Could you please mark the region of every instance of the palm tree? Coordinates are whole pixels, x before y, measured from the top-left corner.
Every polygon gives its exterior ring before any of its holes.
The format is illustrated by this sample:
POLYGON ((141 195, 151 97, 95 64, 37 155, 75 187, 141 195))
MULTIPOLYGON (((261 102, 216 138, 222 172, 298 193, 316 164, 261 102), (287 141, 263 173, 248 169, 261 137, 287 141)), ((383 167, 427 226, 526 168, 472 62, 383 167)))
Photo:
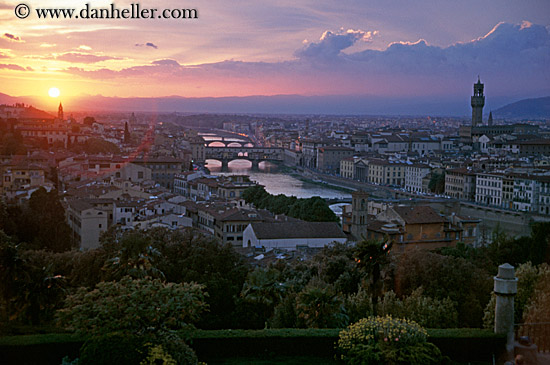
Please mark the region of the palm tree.
POLYGON ((298 294, 296 307, 299 318, 302 318, 308 328, 341 328, 347 325, 348 317, 345 313, 345 309, 343 303, 343 298, 335 292, 333 287, 319 280, 313 279, 304 289, 303 291, 298 294))
POLYGON ((256 268, 255 270, 249 273, 241 291, 241 295, 246 301, 258 304, 264 307, 264 314, 266 319, 270 317, 276 305, 282 300, 283 296, 287 289, 287 285, 279 280, 279 274, 277 270, 273 269, 266 269, 256 268))
POLYGON ((381 287, 380 283, 381 273, 381 269, 389 263, 388 255, 387 254, 390 250, 393 242, 388 240, 381 241, 369 240, 364 240, 357 244, 354 251, 354 257, 359 267, 367 273, 367 275, 371 276, 371 289, 372 301, 373 315, 377 316, 377 306, 378 298, 381 294, 381 287))

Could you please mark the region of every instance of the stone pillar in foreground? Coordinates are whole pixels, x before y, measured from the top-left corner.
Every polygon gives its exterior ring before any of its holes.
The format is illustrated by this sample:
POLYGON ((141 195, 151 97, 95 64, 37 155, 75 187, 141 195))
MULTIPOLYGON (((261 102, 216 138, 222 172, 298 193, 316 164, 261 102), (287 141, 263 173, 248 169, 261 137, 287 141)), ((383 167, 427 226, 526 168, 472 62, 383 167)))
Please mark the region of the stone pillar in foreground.
POLYGON ((498 334, 504 334, 507 338, 506 349, 508 353, 512 353, 514 346, 514 298, 517 292, 517 280, 514 267, 507 263, 498 267, 498 275, 494 279, 494 291, 496 295, 495 318, 495 323, 494 332, 498 334))

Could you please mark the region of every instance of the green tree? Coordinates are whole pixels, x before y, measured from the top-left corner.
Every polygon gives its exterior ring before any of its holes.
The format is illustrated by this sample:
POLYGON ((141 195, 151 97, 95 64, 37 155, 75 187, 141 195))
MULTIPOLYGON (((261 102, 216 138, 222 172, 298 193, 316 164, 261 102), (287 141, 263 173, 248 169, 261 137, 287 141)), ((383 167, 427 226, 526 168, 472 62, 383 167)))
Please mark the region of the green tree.
POLYGON ((528 248, 528 256, 527 260, 531 262, 536 265, 543 263, 547 263, 550 264, 550 222, 537 222, 532 225, 532 232, 530 236, 531 240, 530 244, 528 248))
POLYGON ((30 197, 27 208, 23 210, 22 224, 18 228, 18 235, 20 239, 27 242, 29 248, 38 249, 45 249, 50 251, 59 252, 69 250, 73 248, 70 238, 70 229, 66 221, 64 209, 58 197, 56 189, 48 192, 43 187, 39 187, 30 197))
POLYGON ((331 221, 338 222, 339 220, 335 214, 328 206, 325 200, 319 197, 314 197, 307 199, 299 199, 295 197, 288 197, 281 194, 274 196, 266 192, 264 186, 256 186, 246 189, 243 193, 243 198, 248 203, 254 204, 257 208, 266 209, 275 214, 284 214, 289 216, 307 221, 326 222, 331 221))
POLYGON ((86 116, 83 121, 84 125, 91 126, 96 122, 95 118, 90 116, 86 116))
MULTIPOLYGON (((359 321, 361 319, 372 315, 373 312, 372 307, 372 296, 364 288, 360 287, 358 291, 355 293, 350 294, 345 298, 344 305, 346 309, 346 312, 349 317, 349 322, 352 323, 359 321)), ((382 313, 386 312, 380 311, 382 313)))
POLYGON ((158 268, 165 274, 166 280, 173 282, 195 282, 205 285, 209 294, 207 301, 210 311, 203 316, 199 326, 203 328, 233 328, 239 324, 235 323, 234 314, 237 301, 247 275, 249 267, 242 256, 236 252, 230 244, 221 244, 212 238, 204 236, 192 228, 183 232, 171 232, 167 230, 155 230, 148 232, 153 238, 153 246, 161 252, 163 258, 159 262, 158 268))
POLYGON ((458 324, 458 313, 455 307, 455 303, 448 298, 441 300, 428 297, 423 294, 423 288, 419 287, 401 301, 393 291, 386 292, 381 303, 379 303, 379 311, 380 315, 390 315, 394 317, 405 318, 412 320, 424 327, 429 328, 455 328, 458 324))
POLYGON ((103 240, 103 247, 107 250, 109 257, 105 262, 103 269, 106 274, 106 280, 118 280, 125 276, 129 276, 133 278, 143 278, 147 277, 160 278, 164 278, 164 274, 158 267, 162 258, 162 254, 157 248, 153 247, 153 242, 151 236, 142 231, 131 231, 126 233, 119 239, 113 241, 103 240))
POLYGON ((24 257, 21 251, 21 247, 16 244, 0 230, 0 277, 2 281, 0 288, 1 303, 3 320, 7 323, 13 321, 27 324, 38 325, 45 320, 50 320, 54 311, 61 303, 65 295, 65 279, 62 275, 54 275, 51 264, 41 265, 35 265, 24 257))
POLYGON ((0 229, 0 278, 2 281, 2 285, 0 285, 0 294, 2 301, 1 310, 2 308, 2 319, 1 323, 7 324, 9 321, 17 318, 19 314, 20 310, 18 303, 21 299, 19 295, 22 290, 21 289, 30 279, 26 269, 26 264, 20 256, 20 253, 16 245, 9 236, 8 236, 0 229))
POLYGON ((531 235, 517 238, 509 237, 497 228, 493 234, 492 241, 487 250, 489 256, 495 264, 494 270, 499 264, 508 263, 513 266, 517 266, 523 263, 530 262, 536 265, 545 262, 550 264, 550 222, 538 222, 531 225, 531 235))
POLYGON ((355 293, 360 285, 362 280, 366 277, 366 273, 360 269, 358 264, 354 259, 354 247, 345 244, 337 243, 325 246, 318 254, 313 257, 312 262, 317 268, 317 273, 322 280, 328 283, 333 283, 336 290, 345 294, 355 293))
POLYGON ((260 308, 263 308, 264 316, 266 320, 270 318, 276 305, 281 301, 287 289, 285 283, 280 281, 280 276, 278 271, 273 269, 267 269, 257 268, 248 274, 242 290, 241 295, 248 302, 259 305, 260 308))
POLYGON ((382 242, 370 240, 366 241, 362 241, 357 244, 354 251, 354 256, 361 270, 363 270, 370 277, 371 281, 370 291, 372 296, 372 301, 373 315, 377 315, 377 305, 378 299, 382 292, 382 283, 381 278, 382 270, 389 262, 388 253, 392 245, 391 241, 389 242, 382 242))
MULTIPOLYGON (((518 291, 515 297, 514 304, 514 323, 522 323, 526 315, 526 308, 530 306, 535 296, 536 289, 539 284, 544 278, 549 276, 550 268, 549 264, 532 265, 531 262, 527 262, 518 266, 515 272, 515 274, 518 280, 518 291)), ((490 329, 494 327, 495 310, 496 298, 494 293, 491 294, 491 299, 486 306, 483 321, 484 327, 490 329)))
POLYGON ((85 288, 81 288, 75 293, 67 297, 64 308, 58 311, 59 324, 80 334, 92 334, 97 335, 120 331, 127 331, 134 334, 155 333, 185 328, 189 328, 199 320, 201 313, 207 309, 205 298, 204 286, 194 283, 166 283, 158 279, 133 279, 129 277, 125 277, 117 282, 100 282, 96 288, 90 291, 85 288))
POLYGON ((12 220, 11 216, 9 214, 6 204, 2 198, 0 198, 0 230, 5 231, 3 232, 15 231, 15 225, 12 220))
POLYGON ((296 299, 296 309, 297 317, 302 320, 306 327, 311 328, 343 328, 348 322, 348 318, 346 314, 342 297, 336 293, 333 287, 320 280, 313 279, 298 295, 296 299))
POLYGON ((428 186, 428 189, 432 192, 438 194, 443 194, 445 190, 445 172, 439 173, 433 172, 430 179, 428 186))
POLYGON ((83 143, 76 143, 71 146, 71 150, 77 153, 98 154, 119 154, 120 150, 118 146, 111 142, 105 140, 101 138, 90 138, 83 143))
POLYGON ((542 265, 539 270, 539 278, 530 301, 524 308, 524 323, 550 322, 550 267, 547 265, 542 265))
POLYGON ((276 307, 275 306, 274 312, 272 317, 269 321, 269 326, 272 328, 294 328, 298 326, 298 319, 296 299, 297 299, 297 294, 293 293, 288 293, 276 307))
POLYGON ((26 154, 27 150, 23 141, 23 139, 19 131, 9 133, 5 133, 0 144, 2 147, 0 150, 0 154, 5 155, 22 155, 26 154))
POLYGON ((448 298, 457 304, 458 318, 458 323, 466 327, 481 327, 485 305, 489 301, 492 285, 492 277, 483 269, 460 257, 445 256, 425 250, 414 250, 405 253, 396 258, 395 289, 397 295, 401 297, 411 295, 416 288, 423 287, 425 295, 435 299, 443 300, 448 298))

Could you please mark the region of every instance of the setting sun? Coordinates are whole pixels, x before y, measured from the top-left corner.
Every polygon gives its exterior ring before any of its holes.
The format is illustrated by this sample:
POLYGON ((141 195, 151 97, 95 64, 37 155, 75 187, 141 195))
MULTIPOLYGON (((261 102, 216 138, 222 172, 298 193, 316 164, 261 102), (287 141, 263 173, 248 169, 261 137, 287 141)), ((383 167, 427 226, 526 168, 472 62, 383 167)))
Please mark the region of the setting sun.
POLYGON ((53 87, 49 89, 48 93, 50 97, 55 98, 59 96, 60 94, 60 90, 57 88, 53 87))

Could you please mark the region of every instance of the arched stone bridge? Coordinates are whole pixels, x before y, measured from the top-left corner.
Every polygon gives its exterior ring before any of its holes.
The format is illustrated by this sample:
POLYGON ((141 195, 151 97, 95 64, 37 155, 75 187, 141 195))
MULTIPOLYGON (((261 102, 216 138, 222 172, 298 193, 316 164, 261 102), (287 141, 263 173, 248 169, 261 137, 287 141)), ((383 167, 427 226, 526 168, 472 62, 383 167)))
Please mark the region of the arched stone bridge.
POLYGON ((282 162, 284 157, 284 153, 282 148, 270 147, 207 147, 205 149, 205 159, 219 160, 222 164, 222 171, 226 171, 230 161, 237 160, 248 160, 252 162, 252 169, 257 169, 260 162, 265 161, 282 162))
POLYGON ((254 145, 250 140, 246 141, 233 141, 230 139, 235 139, 235 137, 217 137, 220 139, 210 140, 206 142, 206 147, 213 147, 215 146, 210 146, 214 143, 223 143, 226 149, 230 144, 234 145, 236 144, 240 146, 238 147, 246 147, 244 146, 250 147, 254 147, 254 145))

